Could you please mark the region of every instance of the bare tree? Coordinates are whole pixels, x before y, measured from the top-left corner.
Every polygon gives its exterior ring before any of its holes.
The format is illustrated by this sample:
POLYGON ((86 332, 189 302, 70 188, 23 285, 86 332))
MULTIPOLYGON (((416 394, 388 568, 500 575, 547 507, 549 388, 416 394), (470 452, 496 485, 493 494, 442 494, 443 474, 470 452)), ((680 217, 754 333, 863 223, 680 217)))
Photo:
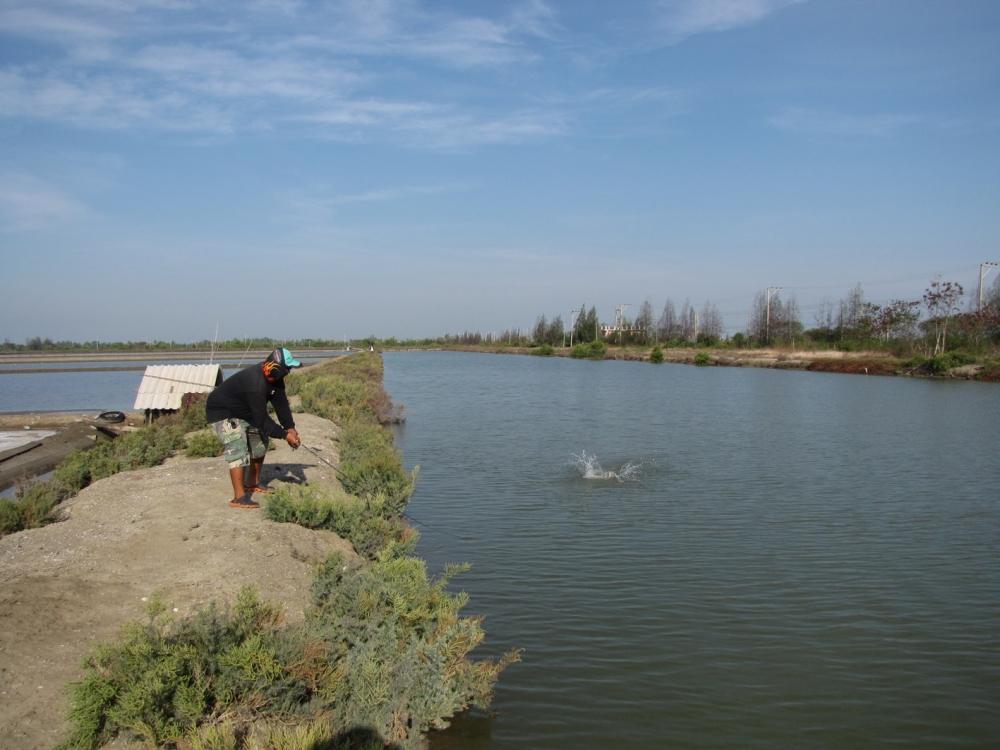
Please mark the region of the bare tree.
POLYGON ((669 297, 666 301, 657 324, 659 339, 662 341, 666 341, 674 337, 677 331, 677 316, 673 301, 669 297))
POLYGON ((814 320, 816 328, 823 329, 828 331, 834 329, 834 304, 828 297, 824 297, 819 303, 814 316, 814 320))
POLYGON ((846 331, 850 331, 858 328, 863 314, 865 301, 862 287, 859 282, 855 288, 851 290, 847 296, 840 301, 837 319, 837 326, 842 334, 846 331))
POLYGON ((935 334, 935 343, 934 352, 935 356, 945 351, 948 325, 950 318, 959 311, 959 304, 964 291, 961 285, 956 282, 943 282, 939 279, 935 279, 925 291, 922 298, 924 305, 928 312, 935 334))
POLYGON ((696 314, 694 309, 690 304, 689 300, 686 299, 681 309, 679 322, 680 334, 683 340, 688 341, 695 341, 697 334, 696 314))
POLYGON ((535 344, 538 345, 545 343, 548 326, 546 317, 543 313, 536 321, 533 331, 532 337, 535 344))
POLYGON ((702 308, 701 317, 699 322, 700 336, 714 343, 722 338, 724 334, 724 329, 721 316, 717 307, 707 300, 702 308))
POLYGON ((748 317, 747 334, 749 339, 759 345, 765 345, 769 343, 769 331, 767 311, 767 292, 761 291, 756 294, 748 317))
POLYGON ((653 308, 648 298, 640 306, 635 322, 634 326, 641 331, 636 335, 641 337, 644 343, 649 343, 653 333, 653 308))
POLYGON ((795 296, 791 295, 787 302, 782 303, 779 296, 777 300, 777 324, 776 329, 779 336, 785 343, 792 344, 801 333, 803 327, 800 318, 799 308, 795 296))

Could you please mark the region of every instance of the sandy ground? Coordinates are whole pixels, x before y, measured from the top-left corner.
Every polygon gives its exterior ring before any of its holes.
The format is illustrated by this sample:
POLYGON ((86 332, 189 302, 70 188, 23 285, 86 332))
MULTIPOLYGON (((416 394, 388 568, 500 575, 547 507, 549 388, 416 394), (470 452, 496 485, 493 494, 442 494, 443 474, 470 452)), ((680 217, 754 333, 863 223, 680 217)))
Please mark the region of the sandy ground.
MULTIPOLYGON (((144 617, 144 598, 158 591, 182 615, 209 601, 230 602, 243 585, 254 584, 265 599, 282 605, 290 622, 303 617, 314 567, 335 550, 354 558, 353 548, 334 533, 266 521, 260 511, 234 510, 227 505, 232 493, 225 464, 219 458, 197 459, 175 457, 158 467, 123 473, 95 483, 64 504, 62 522, 0 538, 0 747, 28 750, 54 747, 68 732, 66 684, 82 675, 81 662, 96 642, 113 638, 125 621, 144 617)), ((335 473, 304 448, 294 452, 281 441, 268 455, 264 477, 272 486, 282 481, 336 484, 335 473)), ((296 421, 305 442, 336 465, 335 425, 311 415, 296 414, 296 421)))

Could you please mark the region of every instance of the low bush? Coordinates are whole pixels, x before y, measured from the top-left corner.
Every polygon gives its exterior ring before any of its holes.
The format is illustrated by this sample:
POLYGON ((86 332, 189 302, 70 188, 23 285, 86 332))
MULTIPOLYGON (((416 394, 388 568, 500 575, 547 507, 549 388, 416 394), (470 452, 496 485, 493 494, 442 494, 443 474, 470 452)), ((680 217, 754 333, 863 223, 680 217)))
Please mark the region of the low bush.
POLYGON ((934 356, 929 358, 921 355, 916 355, 906 360, 901 363, 903 370, 910 373, 920 373, 936 375, 943 375, 953 368, 976 362, 976 358, 964 352, 953 351, 934 356))
POLYGON ((329 489, 298 485, 284 485, 274 490, 264 504, 265 517, 277 522, 294 523, 310 528, 321 528, 331 530, 351 542, 358 554, 369 559, 408 553, 417 541, 417 534, 396 515, 389 511, 386 497, 378 495, 366 500, 329 489))
POLYGON ((704 352, 698 352, 694 358, 694 364, 697 366, 705 366, 711 363, 711 359, 708 353, 704 352))
POLYGON ((71 686, 71 734, 62 749, 94 750, 122 731, 138 736, 150 747, 178 742, 208 718, 230 712, 291 708, 274 688, 285 676, 279 657, 280 619, 279 610, 261 602, 251 590, 245 588, 231 611, 221 611, 212 605, 179 622, 169 617, 161 600, 155 597, 148 608, 149 622, 127 624, 118 642, 99 646, 85 662, 84 678, 71 686))
POLYGON ((551 356, 554 352, 553 347, 549 344, 543 344, 533 349, 531 353, 538 356, 551 356))
POLYGON ((224 446, 213 430, 203 430, 194 434, 187 438, 185 453, 188 457, 215 457, 222 454, 224 446))
POLYGON ((664 354, 662 349, 658 345, 651 350, 650 356, 650 361, 654 363, 662 363, 664 360, 664 354))
POLYGON ((927 366, 930 372, 934 374, 944 374, 953 368, 974 363, 977 358, 963 352, 953 351, 937 355, 927 362, 927 366))
POLYGON ((301 395, 303 409, 336 422, 341 423, 355 416, 369 417, 384 425, 403 421, 403 411, 401 407, 394 405, 383 387, 383 366, 381 358, 377 353, 361 352, 309 367, 294 373, 286 379, 286 389, 289 395, 301 395))
POLYGON ((575 344, 570 353, 571 357, 579 359, 603 360, 607 351, 607 347, 604 342, 595 340, 589 343, 575 344))
POLYGON ((86 660, 84 678, 71 687, 71 734, 63 750, 94 750, 120 733, 136 736, 151 746, 167 744, 194 749, 315 748, 321 740, 326 748, 368 748, 394 743, 405 750, 420 748, 424 731, 447 726, 449 717, 471 705, 488 706, 497 675, 520 655, 512 651, 500 659, 471 662, 467 655, 484 637, 479 619, 459 616, 468 597, 446 591, 449 579, 465 567, 450 567, 441 578, 429 579, 422 560, 398 556, 357 568, 346 566, 338 554, 323 563, 313 583, 313 603, 303 624, 283 627, 277 609, 260 601, 251 589, 242 590, 232 611, 209 607, 181 620, 172 620, 159 600, 150 607, 148 622, 126 625, 118 642, 101 646, 86 660))

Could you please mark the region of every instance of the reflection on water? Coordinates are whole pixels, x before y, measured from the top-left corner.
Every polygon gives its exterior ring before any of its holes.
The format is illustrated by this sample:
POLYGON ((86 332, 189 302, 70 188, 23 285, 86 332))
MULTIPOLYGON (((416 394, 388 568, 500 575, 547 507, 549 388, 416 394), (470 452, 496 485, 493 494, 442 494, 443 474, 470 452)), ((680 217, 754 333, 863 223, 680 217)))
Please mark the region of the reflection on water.
POLYGON ((421 525, 420 553, 435 571, 449 561, 468 560, 474 569, 454 583, 471 594, 470 610, 486 617, 484 656, 523 646, 525 659, 502 675, 491 715, 474 712, 432 738, 432 748, 810 748, 1000 746, 1000 646, 995 625, 1000 621, 1000 461, 1000 393, 991 385, 790 372, 441 353, 386 354, 387 387, 409 414, 396 439, 408 464, 421 464, 421 479, 408 511, 421 525), (580 468, 566 464, 572 453, 605 473, 642 461, 639 481, 584 481, 580 468))

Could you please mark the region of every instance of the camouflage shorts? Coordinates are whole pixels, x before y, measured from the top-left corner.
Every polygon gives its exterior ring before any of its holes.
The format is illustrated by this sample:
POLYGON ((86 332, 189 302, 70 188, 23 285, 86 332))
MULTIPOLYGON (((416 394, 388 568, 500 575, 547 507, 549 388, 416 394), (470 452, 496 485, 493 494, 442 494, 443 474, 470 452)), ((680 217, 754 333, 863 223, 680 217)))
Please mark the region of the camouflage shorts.
POLYGON ((224 451, 223 455, 230 468, 247 467, 252 459, 259 459, 265 456, 268 446, 268 438, 261 435, 259 431, 244 420, 232 418, 212 423, 212 427, 224 446, 224 451))

